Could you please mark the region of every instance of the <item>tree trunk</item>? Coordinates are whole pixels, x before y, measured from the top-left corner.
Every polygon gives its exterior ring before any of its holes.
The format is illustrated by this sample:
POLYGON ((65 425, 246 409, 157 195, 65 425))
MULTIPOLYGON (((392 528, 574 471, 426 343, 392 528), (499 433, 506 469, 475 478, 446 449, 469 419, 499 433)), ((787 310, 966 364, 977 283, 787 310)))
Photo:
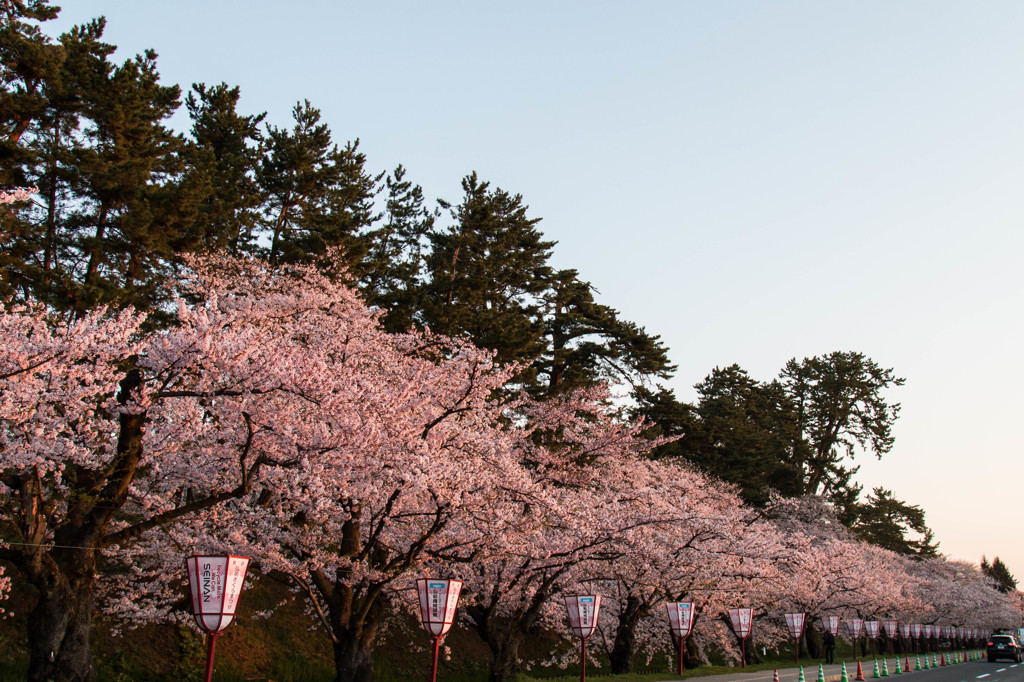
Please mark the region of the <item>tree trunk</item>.
POLYGON ((812 626, 806 629, 803 639, 806 648, 801 650, 801 655, 805 654, 815 659, 823 657, 824 653, 824 648, 820 632, 812 626))
POLYGON ((374 682, 374 671, 372 657, 372 639, 368 639, 360 633, 348 630, 338 633, 338 640, 333 646, 336 675, 336 682, 374 682))
POLYGON ((488 682, 514 682, 517 678, 519 670, 519 649, 524 637, 513 628, 509 629, 488 643, 491 650, 491 661, 488 682))
POLYGON ((612 674, 624 674, 632 672, 635 646, 635 630, 638 622, 644 611, 643 606, 638 598, 632 595, 627 597, 625 605, 618 617, 618 623, 612 649, 610 653, 611 668, 612 674))
POLYGON ((61 570, 55 562, 44 559, 29 575, 30 582, 39 589, 39 600, 27 617, 27 629, 30 651, 28 677, 29 682, 90 682, 95 679, 89 643, 90 628, 93 609, 94 581, 91 556, 87 558, 70 573, 61 570))

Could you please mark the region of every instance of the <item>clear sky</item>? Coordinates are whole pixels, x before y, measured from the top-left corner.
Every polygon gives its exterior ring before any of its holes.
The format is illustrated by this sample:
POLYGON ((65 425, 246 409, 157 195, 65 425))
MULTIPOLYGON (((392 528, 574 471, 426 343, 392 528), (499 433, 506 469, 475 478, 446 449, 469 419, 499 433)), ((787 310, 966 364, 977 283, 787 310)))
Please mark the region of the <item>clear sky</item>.
POLYGON ((154 47, 166 83, 223 82, 241 87, 244 113, 267 112, 269 122, 286 127, 293 104, 305 98, 321 109, 338 142, 359 138, 372 170, 389 170, 402 163, 428 196, 458 201, 460 179, 471 171, 526 200, 547 238, 556 240, 555 265, 576 268, 600 290, 600 300, 664 339, 679 370, 671 386, 685 400, 713 367, 737 363, 759 380, 774 378, 787 360, 840 350, 859 350, 908 380, 889 397, 903 404, 893 451, 881 462, 866 462, 859 479, 868 488, 881 484, 925 510, 945 554, 973 561, 999 555, 1024 585, 1024 438, 1020 429, 1024 408, 1024 288, 1021 283, 1024 229, 1024 2, 1013 1, 644 1, 392 2, 221 0, 67 0, 59 28, 104 14, 120 59, 154 47))

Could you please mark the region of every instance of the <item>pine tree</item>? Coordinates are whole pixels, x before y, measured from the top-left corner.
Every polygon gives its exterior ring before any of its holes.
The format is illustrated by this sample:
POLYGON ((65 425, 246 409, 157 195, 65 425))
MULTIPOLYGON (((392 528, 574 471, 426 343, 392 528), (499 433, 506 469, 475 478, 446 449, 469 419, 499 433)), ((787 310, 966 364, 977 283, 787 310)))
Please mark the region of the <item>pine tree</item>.
POLYGON ((256 253, 258 209, 262 199, 254 176, 261 152, 260 145, 262 138, 260 126, 266 114, 242 115, 237 112, 240 90, 222 83, 211 87, 196 83, 185 101, 192 121, 191 138, 183 153, 186 170, 181 187, 198 194, 190 220, 185 230, 190 248, 222 250, 232 254, 256 253))
POLYGON ((788 361, 780 376, 783 387, 796 409, 800 437, 794 441, 795 465, 800 468, 806 494, 822 494, 845 506, 852 504, 860 490, 851 480, 858 468, 845 465, 847 459, 852 460, 858 447, 864 448, 879 458, 891 449, 894 441, 891 431, 899 412, 900 404, 889 404, 883 394, 890 386, 902 386, 905 380, 896 376, 892 369, 883 368, 862 353, 837 351, 827 355, 788 361))
POLYGON ((643 328, 619 318, 618 311, 595 301, 593 287, 580 279, 575 269, 557 271, 551 278, 550 288, 542 294, 545 350, 534 364, 540 379, 538 389, 544 393, 551 394, 605 381, 629 385, 635 390, 656 378, 667 379, 675 368, 668 359, 668 352, 657 336, 651 336, 643 328))
POLYGON ((803 487, 799 469, 794 466, 792 450, 797 427, 795 410, 778 381, 762 383, 753 379, 738 365, 716 368, 696 387, 700 399, 695 406, 678 402, 669 390, 642 391, 639 411, 657 426, 659 435, 684 435, 682 439, 663 446, 654 453, 656 457, 682 457, 710 474, 738 486, 744 499, 754 505, 766 505, 772 490, 787 496, 801 495, 803 487))
POLYGON ((1013 592, 1017 587, 1017 581, 1006 566, 997 555, 990 565, 983 555, 981 563, 981 571, 994 580, 997 588, 1000 592, 1007 593, 1013 592))
POLYGON ((383 219, 379 226, 366 232, 364 236, 367 254, 360 266, 360 287, 367 303, 387 311, 383 321, 385 328, 393 332, 407 331, 422 321, 419 314, 421 292, 424 284, 425 254, 439 211, 426 209, 422 188, 406 179, 406 169, 400 165, 385 180, 387 198, 383 219))
POLYGON ((358 151, 358 140, 340 148, 333 143, 330 128, 320 121, 321 113, 306 100, 293 108, 294 126, 289 130, 268 126, 266 153, 260 164, 257 178, 264 197, 263 218, 270 243, 264 254, 271 263, 315 261, 331 248, 341 249, 344 266, 355 269, 365 256, 366 244, 359 234, 369 229, 379 218, 372 205, 379 192, 383 174, 373 175, 367 172, 365 155, 358 151))
POLYGON ((847 525, 851 528, 857 537, 864 541, 901 554, 925 557, 934 557, 938 555, 938 544, 934 540, 934 534, 926 524, 924 511, 918 506, 909 504, 894 497, 892 491, 877 486, 864 502, 852 504, 853 517, 847 525))
MULTIPOLYGON (((449 335, 469 335, 477 345, 495 350, 498 362, 531 362, 544 351, 541 296, 548 287, 552 272, 548 263, 554 243, 544 240, 537 228, 538 219, 529 217, 521 195, 514 195, 481 181, 474 172, 462 180, 464 195, 461 203, 450 211, 455 222, 448 230, 431 234, 431 249, 427 262, 428 276, 423 309, 423 321, 433 330, 449 335)), ((532 381, 533 371, 527 371, 522 378, 528 383, 532 381)))

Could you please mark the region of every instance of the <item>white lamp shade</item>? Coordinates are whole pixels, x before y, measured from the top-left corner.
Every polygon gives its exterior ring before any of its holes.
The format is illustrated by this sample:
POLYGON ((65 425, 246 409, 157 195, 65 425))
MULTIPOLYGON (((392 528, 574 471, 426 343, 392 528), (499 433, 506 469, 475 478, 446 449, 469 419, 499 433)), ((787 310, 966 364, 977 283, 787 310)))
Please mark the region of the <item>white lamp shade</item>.
POLYGON ((879 621, 865 621, 864 626, 867 634, 869 638, 874 639, 878 638, 879 630, 879 621))
POLYGON ((564 602, 567 612, 571 628, 575 635, 583 639, 589 638, 594 632, 597 626, 601 601, 601 595, 577 595, 564 597, 564 602))
POLYGON ((737 608, 729 610, 729 616, 734 631, 739 638, 744 639, 750 635, 752 628, 752 622, 753 608, 737 608))
POLYGON ((924 637, 929 638, 932 636, 933 626, 929 624, 924 624, 923 629, 924 637))
POLYGON ((787 627, 791 636, 794 638, 799 638, 803 633, 804 626, 805 622, 806 614, 802 613, 786 613, 785 616, 787 627))
POLYGON ((847 621, 848 629, 852 639, 856 640, 860 637, 862 632, 864 623, 862 619, 853 618, 847 621))
POLYGON ((894 639, 896 636, 898 628, 898 624, 896 620, 886 620, 883 624, 885 630, 887 634, 890 639, 894 639))
POLYGON ((840 617, 835 615, 831 616, 822 617, 822 623, 828 632, 829 632, 834 636, 838 636, 840 621, 840 617))
POLYGON ((232 622, 244 583, 250 558, 230 555, 212 556, 193 555, 186 559, 190 589, 193 614, 199 627, 211 634, 219 634, 232 622))
POLYGON ((670 602, 666 604, 671 629, 674 634, 681 638, 686 638, 692 631, 695 615, 695 609, 692 603, 686 602, 670 602))
POLYGON ((904 638, 908 638, 911 633, 911 624, 900 624, 899 629, 901 634, 904 638))
POLYGON ((450 629, 453 624, 457 605, 463 584, 461 580, 421 578, 417 580, 417 586, 420 606, 421 620, 427 632, 436 638, 444 636, 450 629))
POLYGON ((922 624, 911 624, 911 633, 914 638, 918 638, 921 636, 922 628, 922 624))

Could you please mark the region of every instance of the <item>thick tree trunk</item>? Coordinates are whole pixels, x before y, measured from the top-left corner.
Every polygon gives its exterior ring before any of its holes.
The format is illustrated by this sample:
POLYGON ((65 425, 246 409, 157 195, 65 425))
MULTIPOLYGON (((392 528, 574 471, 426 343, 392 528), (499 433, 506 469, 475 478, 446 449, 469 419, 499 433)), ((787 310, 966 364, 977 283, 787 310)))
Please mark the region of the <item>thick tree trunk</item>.
POLYGON ((494 641, 488 642, 491 650, 491 658, 488 682, 514 682, 518 676, 519 668, 519 651, 523 638, 520 633, 512 631, 506 631, 503 636, 497 637, 494 641))
POLYGON ((374 671, 372 657, 372 640, 351 631, 346 631, 339 634, 338 640, 333 646, 336 675, 336 682, 374 682, 374 671))
POLYGON ((635 646, 635 630, 644 610, 639 599, 634 596, 628 596, 624 607, 619 615, 618 622, 612 649, 610 653, 611 668, 612 674, 624 674, 632 672, 635 646))
POLYGON ((801 649, 801 655, 806 655, 815 659, 823 657, 824 653, 824 646, 819 631, 812 627, 806 629, 802 640, 803 646, 801 649))
POLYGON ((30 576, 30 581, 39 589, 39 600, 26 619, 30 652, 28 676, 29 682, 90 682, 95 679, 89 643, 89 636, 93 609, 94 581, 91 560, 86 560, 69 575, 61 570, 56 563, 47 561, 30 576))

